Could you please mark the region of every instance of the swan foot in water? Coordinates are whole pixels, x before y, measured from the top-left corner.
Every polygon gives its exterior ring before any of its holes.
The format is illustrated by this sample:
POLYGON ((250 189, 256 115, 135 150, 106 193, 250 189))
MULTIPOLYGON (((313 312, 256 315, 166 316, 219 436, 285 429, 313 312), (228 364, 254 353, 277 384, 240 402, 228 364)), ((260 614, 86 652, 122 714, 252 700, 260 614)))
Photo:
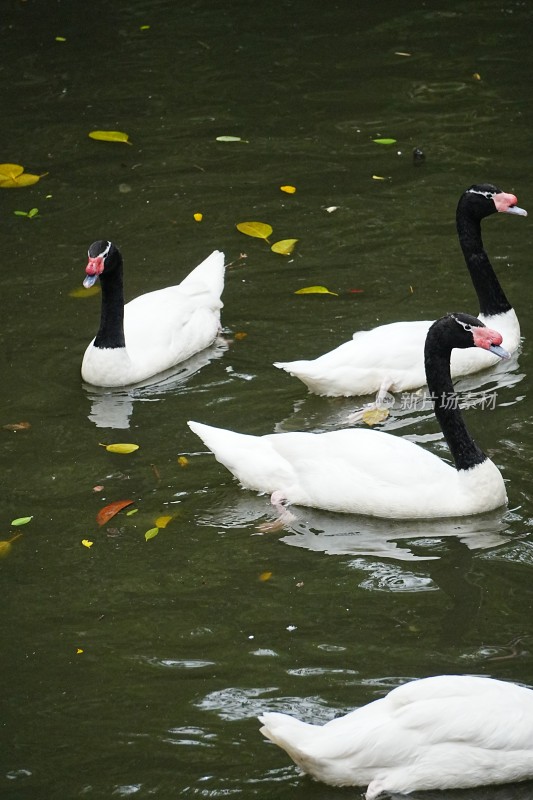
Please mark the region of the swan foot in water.
POLYGON ((278 532, 298 518, 287 508, 289 502, 281 490, 275 490, 271 496, 271 503, 278 514, 277 518, 273 522, 263 523, 256 528, 262 532, 278 532))
POLYGON ((377 424, 387 418, 389 414, 389 409, 394 404, 395 400, 394 395, 388 391, 392 386, 392 381, 386 377, 382 382, 377 394, 374 403, 366 404, 363 408, 348 415, 347 420, 347 424, 353 424, 362 421, 371 426, 377 424))

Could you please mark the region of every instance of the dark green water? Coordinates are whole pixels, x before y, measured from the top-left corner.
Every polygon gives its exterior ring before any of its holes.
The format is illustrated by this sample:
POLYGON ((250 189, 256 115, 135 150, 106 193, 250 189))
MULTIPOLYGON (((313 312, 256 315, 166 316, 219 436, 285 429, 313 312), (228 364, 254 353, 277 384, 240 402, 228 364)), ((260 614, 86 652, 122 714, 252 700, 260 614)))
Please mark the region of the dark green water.
MULTIPOLYGON (((495 181, 533 214, 528 165, 531 155, 531 10, 527 2, 472 2, 383 4, 276 2, 261 6, 244 2, 3 2, 2 20, 0 161, 17 163, 44 177, 32 187, 0 190, 2 230, 1 425, 28 421, 28 431, 2 430, 0 539, 22 533, 0 564, 3 600, 1 793, 4 798, 223 797, 329 800, 361 796, 358 790, 335 790, 301 778, 283 753, 262 741, 255 716, 265 709, 290 711, 308 720, 324 720, 375 698, 404 679, 452 671, 481 674, 533 684, 531 608, 533 552, 530 458, 533 453, 531 219, 493 217, 484 224, 484 243, 521 320, 524 344, 512 365, 461 383, 464 392, 497 391, 496 409, 468 408, 467 423, 508 481, 509 509, 476 519, 408 525, 302 511, 292 530, 261 536, 256 526, 270 516, 268 499, 241 490, 184 425, 191 418, 252 433, 294 429, 324 430, 339 426, 355 403, 309 396, 302 384, 270 366, 273 361, 315 356, 346 340, 354 330, 397 319, 433 318, 449 310, 478 311, 455 237, 454 214, 459 193, 473 182, 495 181), (124 252, 127 297, 176 282, 216 247, 235 265, 228 270, 223 318, 227 343, 196 373, 150 389, 111 394, 82 387, 79 371, 83 351, 97 328, 99 297, 70 297, 83 279, 88 244, 99 238, 113 238, 124 252), (276 239, 300 239, 289 260, 234 229, 245 219, 270 223, 276 239), (95 517, 102 505, 128 497, 139 511, 98 528, 95 517), (94 142, 86 136, 94 128, 126 131, 133 145, 94 142), (99 442, 134 441, 141 449, 127 456, 107 453, 99 442), (294 296, 296 288, 324 284, 339 296, 294 296), (165 513, 174 518, 148 543, 143 534, 165 513), (12 212, 37 207, 40 215, 28 220, 12 212), (248 143, 217 143, 219 135, 240 136, 248 143), (10 527, 11 519, 33 515, 26 527, 10 527), (419 167, 411 159, 416 146, 427 155, 419 167), (373 143, 378 136, 398 139, 393 147, 373 143), (292 197, 279 191, 286 183, 298 188, 292 197)), ((383 427, 447 455, 431 414, 395 411, 383 427)), ((531 785, 437 795, 443 798, 506 800, 530 797, 531 785)))

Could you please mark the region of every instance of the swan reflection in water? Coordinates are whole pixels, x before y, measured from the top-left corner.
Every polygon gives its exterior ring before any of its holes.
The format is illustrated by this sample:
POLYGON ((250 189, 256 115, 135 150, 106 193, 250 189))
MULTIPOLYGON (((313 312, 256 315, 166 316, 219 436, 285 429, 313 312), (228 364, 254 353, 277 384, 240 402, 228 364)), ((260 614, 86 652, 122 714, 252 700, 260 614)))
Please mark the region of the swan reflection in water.
MULTIPOLYGON (((296 519, 285 527, 279 539, 284 544, 330 555, 370 556, 408 562, 426 561, 440 559, 445 540, 456 540, 470 551, 485 550, 503 545, 516 537, 510 524, 520 518, 505 508, 470 517, 424 520, 394 520, 329 512, 299 506, 294 508, 296 519)), ((241 528, 258 524, 271 516, 271 506, 267 496, 258 497, 235 488, 235 495, 230 499, 227 491, 207 509, 203 508, 196 517, 196 522, 230 529, 241 528)))
POLYGON ((229 342, 220 335, 214 344, 181 363, 172 369, 153 378, 132 386, 117 389, 91 386, 87 384, 82 384, 91 403, 91 410, 87 418, 99 428, 126 429, 130 428, 130 419, 133 413, 134 403, 139 402, 158 402, 160 396, 173 391, 185 384, 189 378, 213 360, 220 359, 229 348, 229 342))

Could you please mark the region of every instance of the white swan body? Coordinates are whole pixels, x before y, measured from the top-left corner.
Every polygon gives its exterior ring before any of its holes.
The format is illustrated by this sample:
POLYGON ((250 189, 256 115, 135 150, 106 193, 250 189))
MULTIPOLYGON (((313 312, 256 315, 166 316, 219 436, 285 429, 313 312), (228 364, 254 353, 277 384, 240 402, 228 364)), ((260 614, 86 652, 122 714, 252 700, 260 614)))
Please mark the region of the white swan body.
MULTIPOLYGON (((369 330, 354 333, 353 338, 334 349, 313 360, 302 360, 273 364, 305 383, 309 390, 317 395, 330 396, 352 396, 374 394, 384 386, 392 392, 405 392, 420 388, 426 382, 424 366, 424 342, 432 320, 394 322, 369 330)), ((454 379, 494 366, 500 359, 492 353, 478 349, 456 350, 451 355, 451 374, 454 379)), ((502 344, 509 353, 514 353, 520 345, 520 325, 514 308, 506 312, 488 317, 481 314, 477 317, 491 328, 501 332, 503 339, 502 344)))
POLYGON ((227 469, 248 489, 270 493, 275 506, 291 504, 315 507, 331 511, 400 519, 452 517, 476 514, 505 505, 507 499, 504 481, 498 469, 479 448, 467 431, 453 388, 450 373, 450 356, 454 348, 481 348, 505 359, 509 354, 500 347, 501 335, 483 325, 480 320, 465 314, 450 314, 436 321, 427 334, 425 348, 425 366, 428 388, 434 400, 435 412, 455 461, 455 467, 410 441, 387 433, 365 429, 343 429, 324 433, 292 432, 252 436, 189 421, 189 426, 227 469))
POLYGON ((432 453, 406 439, 383 432, 366 429, 344 429, 324 433, 292 432, 254 436, 234 432, 190 421, 189 426, 227 469, 236 477, 244 488, 270 494, 279 493, 287 504, 315 507, 331 511, 397 519, 467 516, 498 508, 507 502, 505 486, 499 469, 488 459, 468 470, 458 470, 432 453))
POLYGON ((270 712, 260 716, 262 734, 283 749, 300 768, 317 780, 336 786, 367 786, 366 799, 373 800, 383 792, 404 793, 434 789, 453 789, 520 781, 533 778, 533 690, 518 685, 484 677, 454 675, 442 675, 413 681, 393 689, 388 695, 321 726, 308 724, 285 714, 270 712))
MULTIPOLYGON (((123 321, 122 340, 117 339, 117 320, 110 311, 107 320, 103 317, 99 333, 86 349, 83 359, 81 372, 84 381, 95 386, 114 387, 132 385, 163 372, 186 360, 212 344, 220 330, 221 296, 224 284, 224 253, 215 251, 187 275, 180 284, 144 294, 125 304, 120 298, 112 297, 110 301, 123 306, 123 321), (104 324, 115 329, 110 333, 102 330, 104 324)), ((104 301, 105 267, 100 273, 104 301)), ((116 308, 116 314, 120 317, 120 308, 116 308)))
MULTIPOLYGON (((357 396, 390 390, 395 392, 408 391, 422 387, 425 382, 423 349, 426 334, 433 321, 406 321, 383 325, 368 331, 355 332, 352 339, 329 352, 313 360, 300 360, 288 362, 274 362, 275 366, 298 378, 314 393, 327 396, 357 396)), ((516 206, 517 198, 488 184, 470 187, 461 197, 457 209, 457 228, 459 239, 478 299, 480 311, 479 318, 489 327, 499 331, 503 337, 503 345, 508 352, 514 353, 520 345, 520 328, 517 316, 505 296, 484 249, 481 234, 481 220, 488 215, 498 212, 527 216, 527 212, 516 206)), ((467 352, 455 352, 452 357, 451 377, 455 378, 482 370, 494 365, 498 359, 489 353, 476 350, 467 352)))

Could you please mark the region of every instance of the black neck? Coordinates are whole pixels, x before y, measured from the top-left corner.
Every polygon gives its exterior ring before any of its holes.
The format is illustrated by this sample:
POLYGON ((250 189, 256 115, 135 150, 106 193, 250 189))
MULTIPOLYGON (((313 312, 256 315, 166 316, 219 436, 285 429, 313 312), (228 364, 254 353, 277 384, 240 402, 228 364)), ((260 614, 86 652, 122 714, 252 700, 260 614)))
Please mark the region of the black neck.
POLYGON ((468 209, 460 203, 457 210, 456 222, 459 239, 463 253, 479 303, 480 313, 485 317, 507 312, 512 308, 505 295, 484 248, 482 240, 480 219, 468 213, 468 209))
POLYGON ((121 261, 109 274, 103 273, 100 278, 102 294, 100 326, 93 346, 100 348, 118 348, 125 347, 125 342, 123 325, 124 309, 124 301, 122 271, 121 261))
POLYGON ((451 349, 445 345, 439 347, 439 343, 430 331, 426 340, 425 357, 425 364, 427 383, 430 395, 434 401, 434 411, 452 455, 458 470, 465 470, 483 462, 487 457, 478 446, 467 430, 463 417, 458 405, 458 398, 454 391, 450 370, 451 349))

